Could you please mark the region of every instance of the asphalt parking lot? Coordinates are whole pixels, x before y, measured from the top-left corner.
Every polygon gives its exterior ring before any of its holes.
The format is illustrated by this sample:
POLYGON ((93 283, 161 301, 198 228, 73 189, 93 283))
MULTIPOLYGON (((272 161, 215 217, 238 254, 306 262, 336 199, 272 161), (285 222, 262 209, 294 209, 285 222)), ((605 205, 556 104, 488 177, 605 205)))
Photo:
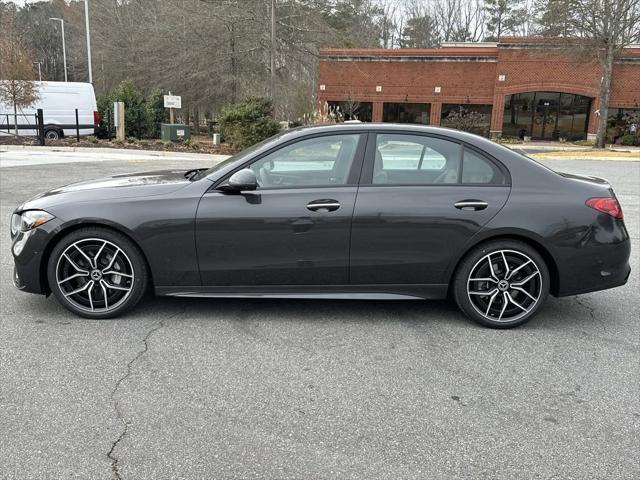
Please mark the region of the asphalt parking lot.
POLYGON ((256 478, 282 479, 471 478, 508 479, 640 479, 640 335, 638 281, 640 243, 640 162, 559 160, 544 161, 554 169, 609 178, 620 198, 634 246, 631 279, 624 288, 549 301, 540 315, 524 327, 502 332, 473 325, 448 302, 158 299, 148 298, 126 318, 93 322, 72 316, 52 299, 20 293, 12 287, 9 233, 10 212, 17 204, 43 190, 82 179, 122 172, 202 165, 197 160, 156 158, 0 168, 0 314, 0 479, 80 478, 85 479, 233 479, 256 478))

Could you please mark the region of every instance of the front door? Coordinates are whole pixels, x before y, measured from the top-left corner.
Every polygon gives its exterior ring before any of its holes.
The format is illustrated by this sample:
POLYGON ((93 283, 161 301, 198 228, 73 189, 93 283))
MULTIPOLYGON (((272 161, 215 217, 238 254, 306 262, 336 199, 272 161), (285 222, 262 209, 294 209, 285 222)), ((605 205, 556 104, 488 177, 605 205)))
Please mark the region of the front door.
POLYGON ((439 137, 390 133, 371 134, 363 176, 356 203, 352 231, 350 279, 352 284, 446 284, 445 273, 452 260, 458 256, 469 239, 483 227, 504 205, 510 190, 508 176, 501 166, 470 147, 439 137))
POLYGON ((202 284, 206 286, 311 285, 348 284, 349 243, 351 223, 366 135, 346 133, 311 137, 288 144, 257 159, 247 166, 256 173, 259 185, 258 190, 239 193, 227 193, 214 189, 203 196, 197 211, 196 228, 196 240, 202 284))

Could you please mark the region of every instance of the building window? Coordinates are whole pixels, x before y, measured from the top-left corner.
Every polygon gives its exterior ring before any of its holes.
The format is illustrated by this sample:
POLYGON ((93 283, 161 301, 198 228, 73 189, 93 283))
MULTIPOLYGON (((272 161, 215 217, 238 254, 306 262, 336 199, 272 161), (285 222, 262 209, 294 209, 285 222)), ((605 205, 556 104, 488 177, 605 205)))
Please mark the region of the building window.
POLYGON ((528 92, 505 96, 505 102, 502 132, 504 136, 510 136, 522 138, 528 136, 535 139, 558 140, 563 138, 567 140, 576 140, 586 138, 591 98, 580 95, 556 92, 528 92))
POLYGON ((329 115, 334 116, 337 121, 358 120, 364 122, 371 122, 372 120, 373 102, 362 102, 351 100, 344 101, 327 101, 329 115))
POLYGON ((441 126, 466 131, 480 135, 489 136, 490 125, 492 109, 492 105, 482 104, 443 104, 441 114, 441 126))
POLYGON ((430 104, 414 103, 383 103, 383 122, 423 124, 428 125, 429 123, 430 109, 430 104))

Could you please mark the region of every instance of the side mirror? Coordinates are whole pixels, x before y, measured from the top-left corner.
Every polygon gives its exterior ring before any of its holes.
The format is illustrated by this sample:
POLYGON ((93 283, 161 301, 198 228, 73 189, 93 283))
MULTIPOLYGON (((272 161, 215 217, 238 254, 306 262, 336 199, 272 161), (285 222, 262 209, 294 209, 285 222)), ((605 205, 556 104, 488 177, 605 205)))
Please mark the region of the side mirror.
POLYGON ((231 176, 226 183, 220 186, 219 188, 224 191, 231 191, 235 192, 246 191, 252 191, 258 189, 257 177, 253 170, 249 169, 242 169, 231 176))

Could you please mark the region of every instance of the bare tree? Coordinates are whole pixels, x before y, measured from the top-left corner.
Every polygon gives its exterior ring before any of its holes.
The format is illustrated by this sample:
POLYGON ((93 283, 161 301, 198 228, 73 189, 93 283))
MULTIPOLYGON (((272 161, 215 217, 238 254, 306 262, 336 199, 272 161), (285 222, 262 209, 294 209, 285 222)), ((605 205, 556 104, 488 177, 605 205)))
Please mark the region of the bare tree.
POLYGON ((14 131, 18 136, 18 108, 31 106, 39 97, 37 85, 34 81, 36 77, 32 53, 24 47, 24 43, 20 39, 9 17, 0 17, 0 29, 3 33, 0 39, 0 101, 13 106, 14 118, 14 131))
POLYGON ((621 48, 633 43, 640 42, 640 0, 567 0, 567 8, 571 15, 568 22, 571 28, 581 38, 581 42, 569 41, 569 46, 574 50, 596 56, 603 70, 599 94, 600 100, 596 141, 596 148, 604 148, 608 114, 608 105, 610 96, 614 59, 621 48))

